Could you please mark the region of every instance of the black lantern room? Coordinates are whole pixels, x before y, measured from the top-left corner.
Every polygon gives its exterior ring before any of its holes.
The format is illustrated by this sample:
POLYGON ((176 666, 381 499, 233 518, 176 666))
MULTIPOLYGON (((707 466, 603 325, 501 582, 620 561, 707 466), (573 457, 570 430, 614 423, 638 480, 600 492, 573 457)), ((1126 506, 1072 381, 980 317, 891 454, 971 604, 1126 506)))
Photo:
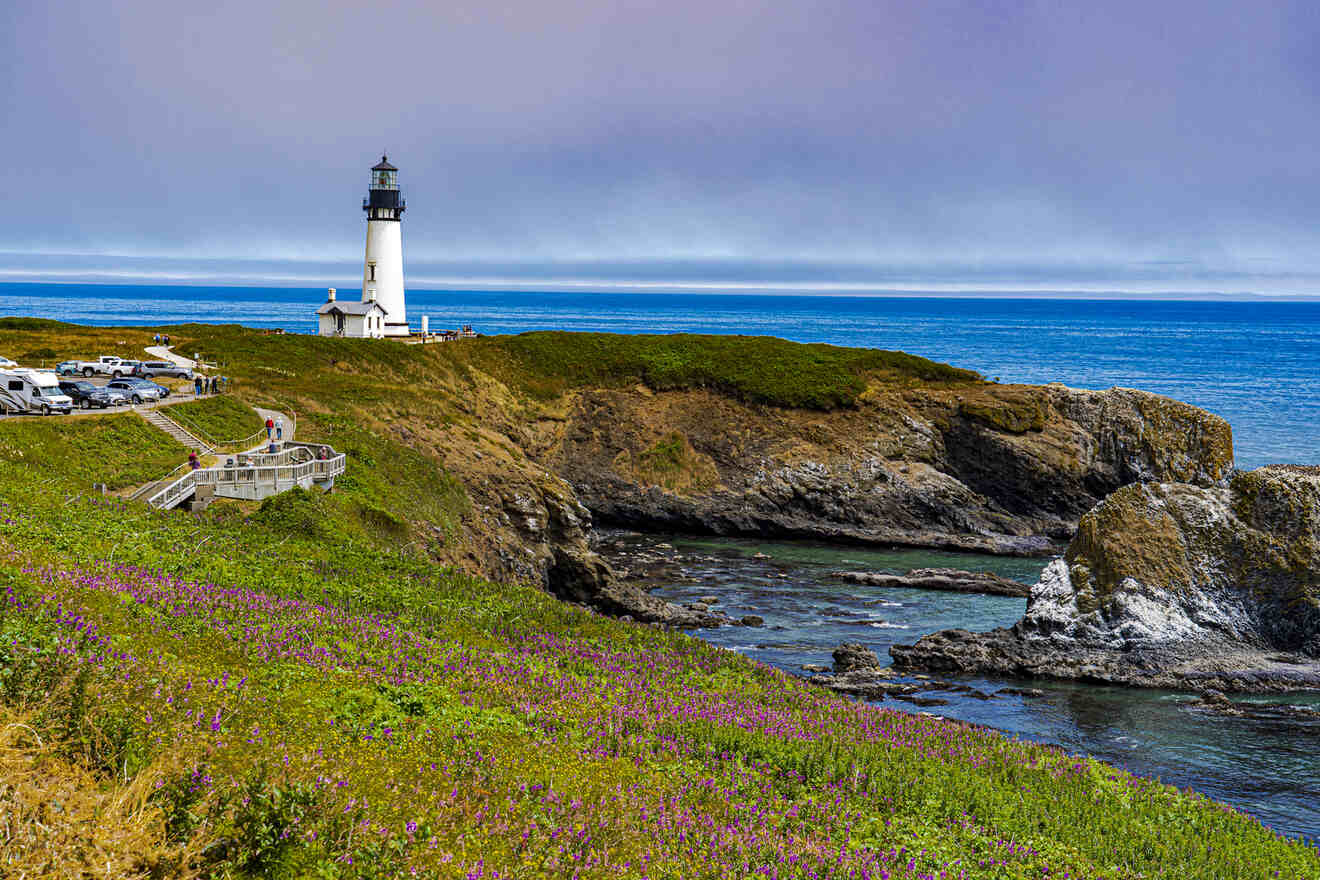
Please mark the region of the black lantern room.
POLYGON ((401 198, 397 178, 398 169, 388 162, 387 156, 383 155, 381 161, 372 167, 368 198, 363 200, 363 210, 368 212, 368 220, 400 220, 407 203, 401 198))

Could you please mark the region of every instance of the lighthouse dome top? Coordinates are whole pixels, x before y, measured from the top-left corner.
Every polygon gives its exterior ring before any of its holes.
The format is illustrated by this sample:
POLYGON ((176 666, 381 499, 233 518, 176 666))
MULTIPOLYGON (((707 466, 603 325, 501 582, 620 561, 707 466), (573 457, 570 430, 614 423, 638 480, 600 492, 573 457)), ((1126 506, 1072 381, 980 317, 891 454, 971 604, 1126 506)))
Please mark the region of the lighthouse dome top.
POLYGON ((397 171, 398 169, 390 163, 389 163, 386 155, 382 155, 382 158, 380 162, 371 168, 372 171, 397 171))

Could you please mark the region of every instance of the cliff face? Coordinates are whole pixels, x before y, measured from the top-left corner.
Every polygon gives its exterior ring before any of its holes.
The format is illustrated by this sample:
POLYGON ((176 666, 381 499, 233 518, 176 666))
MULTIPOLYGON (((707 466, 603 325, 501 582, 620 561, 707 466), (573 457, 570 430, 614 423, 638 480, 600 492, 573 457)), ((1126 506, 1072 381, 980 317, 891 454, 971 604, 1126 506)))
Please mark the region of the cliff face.
POLYGON ((1224 479, 1232 467, 1231 431, 1225 421, 1194 407, 1151 394, 1122 389, 1090 393, 1057 386, 1007 386, 978 383, 949 388, 872 385, 853 408, 828 413, 747 405, 715 393, 696 391, 655 393, 645 388, 580 391, 573 396, 559 430, 536 455, 569 482, 598 520, 637 528, 794 537, 964 549, 1003 553, 1043 553, 1071 535, 1078 518, 1108 492, 1138 480, 1179 480, 1208 486, 1224 479))
POLYGON ((1195 486, 1177 483, 1131 485, 1113 494, 1083 517, 1065 556, 1049 565, 1033 589, 1025 617, 1010 629, 979 634, 948 630, 892 652, 899 667, 1075 678, 1145 686, 1189 685, 1226 690, 1262 690, 1320 686, 1320 470, 1289 467, 1269 467, 1235 474, 1226 486, 1195 486))

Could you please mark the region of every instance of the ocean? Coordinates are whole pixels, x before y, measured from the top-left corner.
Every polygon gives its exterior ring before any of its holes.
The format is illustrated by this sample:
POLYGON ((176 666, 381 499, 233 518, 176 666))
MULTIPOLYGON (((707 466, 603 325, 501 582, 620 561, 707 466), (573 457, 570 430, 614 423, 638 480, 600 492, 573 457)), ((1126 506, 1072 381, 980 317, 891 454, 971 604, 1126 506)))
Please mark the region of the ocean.
MULTIPOLYGON (((1238 466, 1248 468, 1275 462, 1320 463, 1320 384, 1315 380, 1320 357, 1320 302, 1226 302, 980 298, 608 293, 481 292, 409 290, 409 319, 416 325, 427 314, 434 329, 469 324, 480 333, 493 334, 549 329, 644 333, 726 333, 774 335, 798 341, 897 349, 968 368, 1005 382, 1043 383, 1057 381, 1081 388, 1134 387, 1173 396, 1223 416, 1233 426, 1238 466)), ((96 325, 169 324, 192 321, 281 328, 294 332, 315 332, 314 311, 324 300, 323 289, 0 283, 0 315, 36 316, 96 325)))
MULTIPOLYGON (((1320 357, 1320 303, 1147 301, 656 294, 418 291, 408 291, 410 321, 429 314, 433 329, 468 324, 486 334, 552 329, 620 332, 768 334, 803 341, 898 349, 968 368, 1005 382, 1062 382, 1076 387, 1101 388, 1117 385, 1147 389, 1197 404, 1228 419, 1234 430, 1238 465, 1247 468, 1271 462, 1320 463, 1320 386, 1314 376, 1320 357)), ((898 572, 931 565, 994 571, 1031 583, 1045 561, 811 544, 623 534, 606 539, 624 550, 674 546, 685 579, 657 586, 657 593, 677 602, 714 594, 733 616, 751 612, 766 618, 764 629, 728 627, 694 633, 716 644, 794 673, 805 663, 829 663, 833 645, 860 639, 884 658, 889 645, 952 626, 981 629, 1012 624, 1024 611, 1025 599, 842 586, 828 574, 841 566, 898 572)), ((948 703, 929 711, 994 726, 1024 738, 1057 744, 1225 801, 1288 834, 1320 838, 1320 722, 1228 718, 1205 712, 1186 694, 1036 682, 1046 693, 1037 700, 1004 695, 988 702, 947 693, 948 703)), ((97 325, 231 323, 311 333, 324 290, 155 286, 0 284, 0 315, 35 316, 97 325)), ((988 693, 1011 682, 976 679, 969 683, 988 693)), ((1317 706, 1319 695, 1293 695, 1287 701, 1317 706)))

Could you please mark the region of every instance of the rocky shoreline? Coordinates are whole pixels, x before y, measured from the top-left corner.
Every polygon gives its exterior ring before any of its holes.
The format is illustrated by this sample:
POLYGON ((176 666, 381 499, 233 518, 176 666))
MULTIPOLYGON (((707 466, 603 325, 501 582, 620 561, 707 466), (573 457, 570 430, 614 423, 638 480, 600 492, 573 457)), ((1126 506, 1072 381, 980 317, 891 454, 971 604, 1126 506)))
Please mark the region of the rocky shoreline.
POLYGON ((1083 518, 1065 556, 1051 563, 1031 592, 1025 616, 1012 627, 982 633, 946 629, 908 646, 893 646, 890 653, 898 670, 1064 679, 1138 687, 1180 688, 1206 692, 1279 692, 1320 689, 1320 472, 1307 468, 1269 467, 1234 474, 1226 485, 1199 487, 1182 484, 1137 484, 1114 493, 1083 518))
POLYGON ((644 531, 822 541, 831 543, 910 547, 1036 557, 1057 553, 1073 534, 1078 518, 1108 493, 1136 480, 1177 480, 1206 486, 1223 479, 1232 467, 1231 428, 1220 418, 1187 404, 1129 388, 1087 392, 1061 386, 1011 386, 988 383, 907 388, 875 383, 853 408, 823 412, 748 405, 711 391, 653 392, 645 388, 580 391, 546 443, 545 464, 566 481, 599 524, 644 531))

